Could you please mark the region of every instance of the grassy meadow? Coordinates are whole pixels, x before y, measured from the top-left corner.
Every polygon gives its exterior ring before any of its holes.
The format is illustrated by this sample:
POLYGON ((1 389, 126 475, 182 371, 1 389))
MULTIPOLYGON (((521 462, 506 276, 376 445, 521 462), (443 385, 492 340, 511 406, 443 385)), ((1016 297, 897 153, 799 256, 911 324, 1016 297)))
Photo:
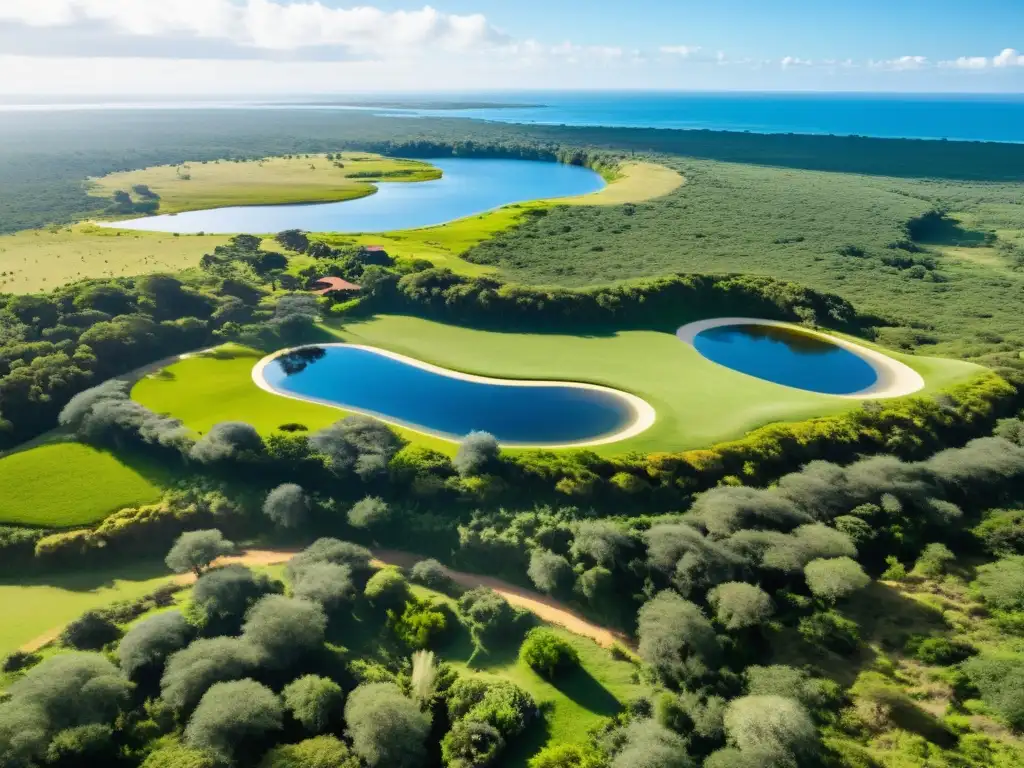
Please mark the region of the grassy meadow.
MULTIPOLYGON (((649 402, 657 412, 656 424, 637 437, 596 448, 607 456, 632 451, 668 451, 695 448, 742 436, 751 430, 772 422, 795 421, 842 412, 858 406, 854 401, 792 389, 740 374, 710 362, 670 333, 631 331, 602 336, 571 336, 555 334, 502 333, 470 329, 406 316, 381 316, 324 330, 330 339, 383 348, 454 370, 501 378, 549 379, 595 383, 634 393, 649 402)), ((336 409, 277 396, 260 389, 252 382, 251 369, 263 354, 234 347, 184 360, 137 382, 131 396, 153 411, 172 414, 196 431, 206 431, 217 421, 245 420, 265 434, 286 423, 299 422, 314 430, 338 419, 343 412, 336 409)), ((970 376, 979 369, 964 362, 893 355, 922 373, 931 392, 970 376)), ((405 437, 452 454, 455 444, 406 430, 405 437)))
POLYGON ((374 181, 413 182, 440 178, 441 170, 421 161, 389 158, 367 153, 341 153, 341 160, 329 160, 325 154, 306 154, 238 161, 220 160, 166 165, 110 174, 87 182, 89 194, 107 199, 117 190, 130 191, 134 185, 145 184, 161 198, 158 213, 164 214, 229 206, 271 204, 335 202, 363 197, 375 193, 374 181))
POLYGON ((124 463, 123 459, 82 444, 69 442, 43 445, 0 458, 0 523, 51 528, 63 528, 85 525, 97 522, 113 511, 133 505, 152 503, 161 497, 161 481, 166 474, 157 468, 144 465, 136 459, 133 466, 124 463))

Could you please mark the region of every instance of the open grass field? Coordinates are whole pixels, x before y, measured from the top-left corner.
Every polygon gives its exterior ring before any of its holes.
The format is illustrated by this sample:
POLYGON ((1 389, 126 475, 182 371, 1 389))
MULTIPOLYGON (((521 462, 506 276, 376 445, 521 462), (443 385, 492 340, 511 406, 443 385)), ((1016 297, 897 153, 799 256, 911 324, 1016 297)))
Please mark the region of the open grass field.
MULTIPOLYGON (((738 437, 767 423, 802 420, 858 408, 854 401, 787 388, 737 373, 708 361, 669 332, 629 331, 603 336, 578 336, 493 332, 463 328, 405 316, 380 316, 325 330, 336 340, 380 347, 450 369, 500 378, 552 379, 600 384, 637 394, 651 404, 657 412, 656 424, 637 437, 596 448, 599 453, 615 455, 631 451, 668 451, 695 448, 738 437)), ((301 422, 313 430, 339 418, 339 410, 276 396, 260 389, 251 381, 251 370, 261 353, 230 348, 227 353, 201 355, 175 364, 138 382, 131 395, 149 408, 181 418, 190 428, 203 432, 218 421, 246 420, 265 433, 289 422, 301 422)), ((964 362, 893 354, 925 377, 929 392, 971 376, 980 369, 964 362)), ((455 449, 452 443, 406 431, 406 437, 450 453, 455 449)))
POLYGON ((88 278, 130 276, 156 272, 173 272, 196 266, 202 256, 227 241, 229 237, 213 235, 202 236, 184 235, 177 237, 163 233, 131 232, 106 229, 92 224, 77 224, 69 227, 27 231, 0 236, 0 292, 20 294, 47 291, 65 284, 88 278))
POLYGON ((400 182, 433 180, 441 176, 441 171, 421 161, 390 158, 364 153, 342 153, 342 160, 328 160, 325 154, 305 154, 245 161, 222 160, 159 166, 108 175, 88 182, 88 191, 92 196, 108 198, 117 190, 131 192, 133 185, 145 184, 161 198, 158 213, 163 214, 228 206, 274 204, 335 202, 367 196, 376 192, 374 181, 400 182))
POLYGON ((113 511, 129 506, 154 502, 160 498, 162 473, 157 469, 139 464, 130 467, 112 455, 78 443, 54 443, 15 453, 0 459, 0 524, 12 524, 52 528, 73 527, 97 522, 113 511))
POLYGON ((0 624, 0 657, 69 622, 88 610, 123 600, 133 599, 147 594, 172 578, 162 563, 154 562, 37 576, 21 576, 16 579, 0 579, 0 604, 3 608, 3 620, 0 624))

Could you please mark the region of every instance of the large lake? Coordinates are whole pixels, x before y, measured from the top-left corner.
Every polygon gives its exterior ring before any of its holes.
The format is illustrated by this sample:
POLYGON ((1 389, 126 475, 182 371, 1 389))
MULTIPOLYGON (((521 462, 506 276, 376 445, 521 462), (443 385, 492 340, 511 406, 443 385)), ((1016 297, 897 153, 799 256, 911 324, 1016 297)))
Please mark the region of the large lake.
POLYGON ((693 345, 701 355, 712 361, 746 374, 787 386, 825 394, 848 395, 863 391, 876 383, 878 375, 874 367, 859 355, 819 337, 778 326, 749 324, 719 326, 702 331, 693 338, 693 345))
POLYGON ((271 360, 262 370, 262 379, 274 391, 365 413, 423 431, 457 439, 477 430, 492 433, 501 443, 539 446, 567 444, 599 439, 628 428, 638 416, 628 400, 612 391, 553 384, 524 385, 513 382, 461 378, 441 369, 429 369, 365 348, 342 345, 299 349, 271 360))
POLYGON ((337 203, 265 206, 229 207, 128 220, 107 225, 125 229, 193 234, 201 232, 223 234, 246 233, 273 233, 289 229, 299 229, 313 232, 372 233, 434 226, 513 203, 586 194, 602 189, 606 184, 600 175, 587 168, 550 162, 494 159, 445 159, 427 160, 444 171, 441 179, 424 182, 380 182, 376 193, 367 197, 337 203))

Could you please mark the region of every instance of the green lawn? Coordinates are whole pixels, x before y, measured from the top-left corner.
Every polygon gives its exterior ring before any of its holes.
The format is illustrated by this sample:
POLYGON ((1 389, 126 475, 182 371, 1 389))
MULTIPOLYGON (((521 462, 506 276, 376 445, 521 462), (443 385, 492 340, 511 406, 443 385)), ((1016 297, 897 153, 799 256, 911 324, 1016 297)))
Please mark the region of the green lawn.
MULTIPOLYGON (((685 450, 739 437, 755 428, 773 422, 802 420, 858 408, 856 401, 794 390, 740 374, 710 362, 672 334, 650 331, 627 331, 605 336, 577 336, 480 331, 403 316, 380 316, 327 331, 337 340, 377 346, 456 370, 495 377, 549 379, 598 383, 631 392, 647 400, 657 411, 656 425, 634 438, 597 449, 608 456, 629 451, 662 451, 685 450)), ((228 352, 191 358, 137 383, 132 396, 149 408, 181 418, 190 427, 203 432, 219 420, 247 420, 265 434, 288 422, 301 422, 312 430, 338 419, 339 410, 275 396, 254 386, 250 370, 261 354, 232 348, 228 352)), ((958 361, 892 354, 924 375, 931 392, 973 375, 980 368, 958 361)), ((450 443, 407 432, 418 442, 453 449, 450 443)))
POLYGON ((0 524, 14 524, 54 528, 73 527, 97 522, 112 512, 125 507, 154 502, 160 498, 162 472, 138 461, 131 467, 112 455, 78 443, 57 443, 32 448, 0 459, 0 524))
POLYGON ((0 657, 45 635, 49 635, 88 610, 123 600, 135 599, 149 593, 172 578, 163 563, 147 563, 90 570, 78 573, 57 573, 41 577, 29 576, 12 579, 0 579, 0 607, 3 613, 3 620, 0 624, 0 657))

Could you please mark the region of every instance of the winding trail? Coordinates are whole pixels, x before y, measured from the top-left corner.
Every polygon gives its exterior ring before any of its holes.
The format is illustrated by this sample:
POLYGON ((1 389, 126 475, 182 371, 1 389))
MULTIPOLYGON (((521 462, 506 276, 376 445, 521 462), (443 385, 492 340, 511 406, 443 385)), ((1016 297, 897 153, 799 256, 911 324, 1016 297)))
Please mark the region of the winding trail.
MULTIPOLYGON (((631 646, 631 642, 625 634, 595 624, 563 604, 549 597, 492 577, 457 571, 444 567, 444 571, 452 581, 464 588, 487 587, 502 595, 511 605, 529 611, 544 621, 590 639, 606 649, 616 643, 631 646)), ((268 566, 285 564, 301 550, 286 550, 250 549, 239 555, 220 558, 216 565, 242 564, 248 566, 268 566)), ((391 565, 408 568, 427 558, 413 553, 391 550, 372 550, 374 558, 372 562, 377 568, 391 565)), ((34 652, 58 638, 64 625, 51 629, 21 646, 20 651, 34 652)), ((174 583, 186 585, 195 581, 195 575, 190 573, 176 576, 171 579, 174 583)))

